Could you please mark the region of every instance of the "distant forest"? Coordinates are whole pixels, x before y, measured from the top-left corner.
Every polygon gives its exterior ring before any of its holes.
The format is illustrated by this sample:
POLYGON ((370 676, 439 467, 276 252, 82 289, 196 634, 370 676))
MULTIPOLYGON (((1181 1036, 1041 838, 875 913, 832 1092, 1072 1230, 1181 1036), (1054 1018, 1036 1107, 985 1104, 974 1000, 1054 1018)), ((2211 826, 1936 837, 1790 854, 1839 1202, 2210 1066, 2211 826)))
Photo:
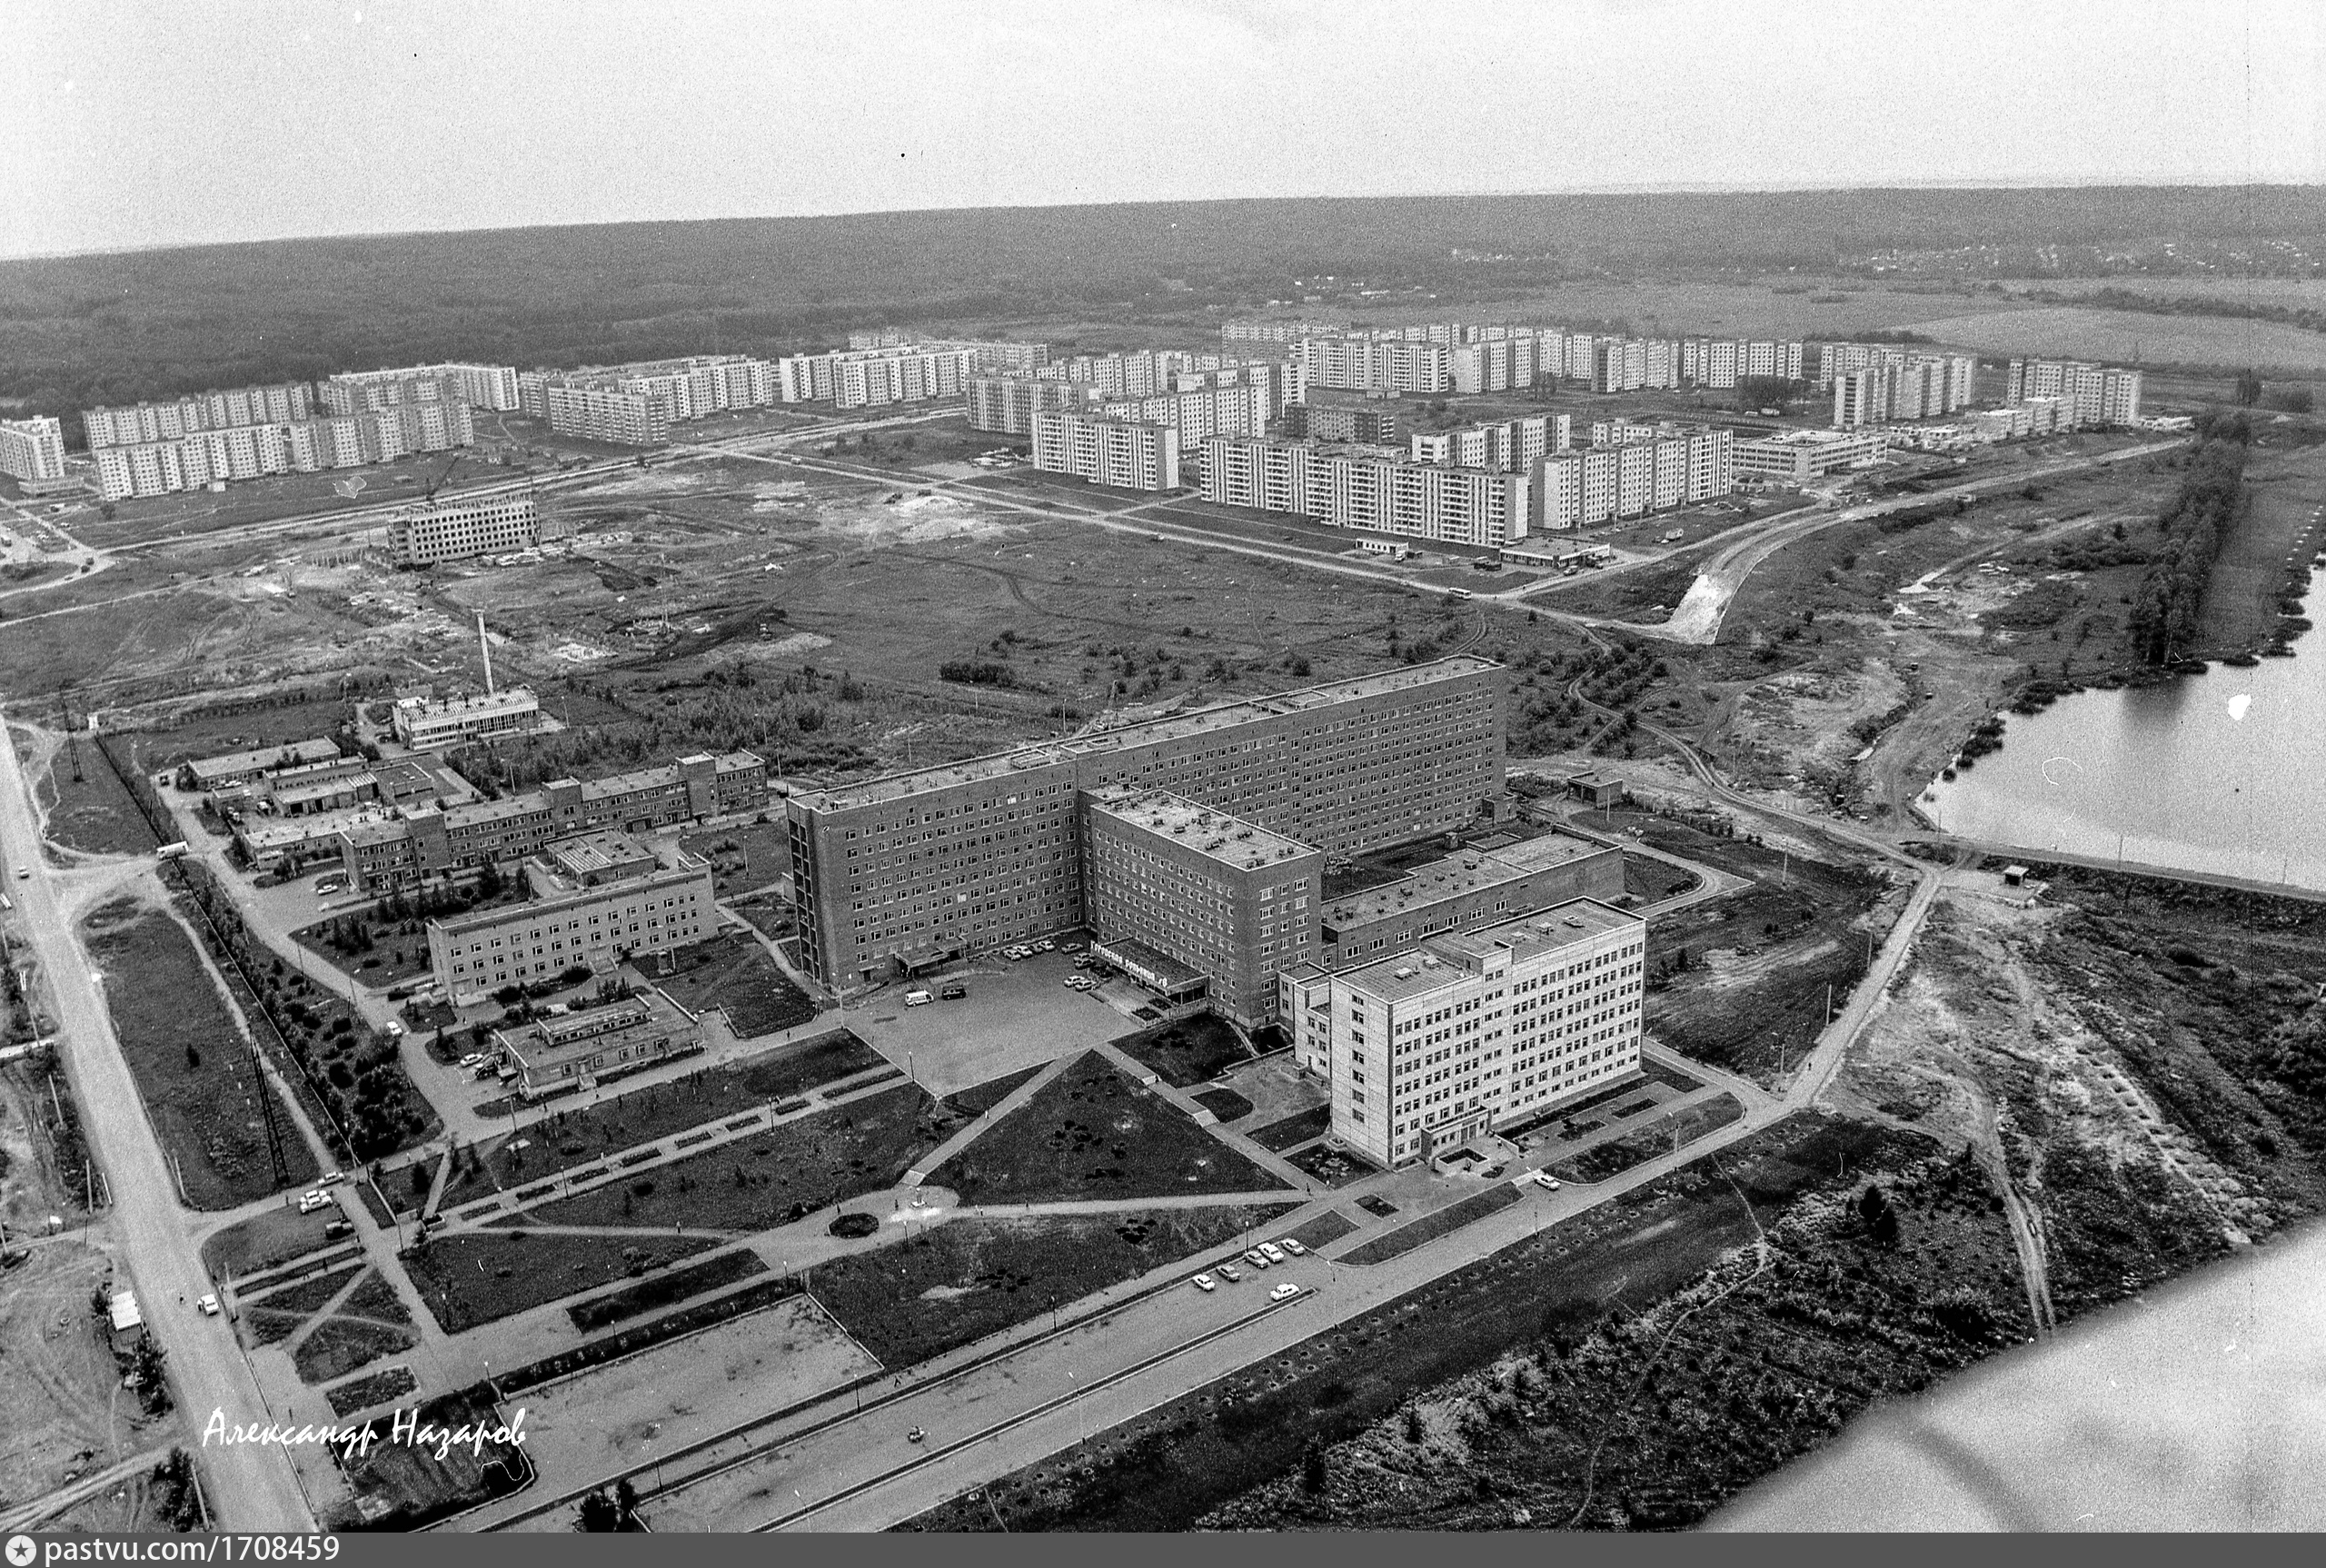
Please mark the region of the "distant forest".
POLYGON ((2326 233, 2326 192, 2315 187, 2097 187, 2042 190, 1934 190, 1279 200, 929 212, 320 239, 0 262, 0 397, 69 418, 85 406, 454 356, 527 365, 566 365, 709 350, 772 353, 830 343, 850 326, 1087 310, 1126 321, 1181 319, 1207 306, 1248 308, 1289 293, 1292 278, 1330 274, 1386 288, 1420 284, 1470 302, 1572 278, 1749 275, 1893 248, 2032 243, 2112 247, 2190 236, 2315 241, 2326 233))

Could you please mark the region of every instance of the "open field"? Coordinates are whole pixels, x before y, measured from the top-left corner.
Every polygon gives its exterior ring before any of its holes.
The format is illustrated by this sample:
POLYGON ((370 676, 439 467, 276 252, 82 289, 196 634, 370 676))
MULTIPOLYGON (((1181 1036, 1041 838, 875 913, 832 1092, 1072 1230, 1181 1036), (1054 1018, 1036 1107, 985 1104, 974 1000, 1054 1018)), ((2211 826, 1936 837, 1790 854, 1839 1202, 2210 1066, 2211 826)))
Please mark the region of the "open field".
POLYGON ((918 1087, 909 1083, 760 1132, 574 1196, 549 1201, 506 1223, 752 1231, 780 1224, 850 1197, 895 1186, 919 1157, 959 1125, 918 1087))
POLYGON ((204 1264, 214 1278, 241 1277, 273 1270, 277 1265, 324 1247, 327 1226, 342 1215, 337 1205, 331 1205, 302 1216, 287 1194, 282 1206, 222 1229, 205 1241, 202 1249, 204 1264))
POLYGON ((2308 374, 2326 371, 2326 335, 2273 323, 2209 316, 2165 315, 2071 306, 2035 306, 1911 322, 1911 328, 1945 343, 1994 354, 2055 354, 2115 362, 2282 369, 2308 374))
POLYGON ((694 1236, 611 1236, 509 1230, 476 1232, 436 1237, 403 1255, 404 1266, 428 1308, 444 1332, 452 1334, 630 1275, 641 1275, 716 1245, 711 1238, 694 1236))
POLYGON ((676 972, 655 977, 656 986, 690 1012, 700 1013, 714 1007, 721 1009, 737 1038, 752 1039, 809 1021, 817 1013, 816 1004, 791 981, 754 935, 731 929, 711 939, 671 954, 676 972))
POLYGON ((145 1418, 138 1401, 119 1392, 122 1373, 108 1345, 101 1319, 90 1310, 93 1294, 114 1278, 109 1259, 79 1245, 61 1244, 36 1247, 29 1259, 6 1272, 0 1294, 0 1345, 4 1345, 5 1376, 0 1376, 0 1497, 12 1504, 44 1495, 79 1475, 165 1440, 169 1424, 145 1418))
POLYGON ((843 1028, 731 1063, 649 1086, 578 1109, 557 1111, 520 1136, 506 1135, 459 1150, 441 1203, 447 1210, 494 1191, 515 1189, 548 1176, 749 1109, 791 1097, 828 1082, 884 1065, 884 1057, 843 1028))
POLYGON ((891 1246, 845 1255, 815 1269, 811 1292, 857 1340, 890 1369, 917 1364, 1182 1257, 1230 1242, 1297 1205, 1287 1204, 990 1221, 956 1217, 891 1246))
POLYGON ((1283 1186, 1280 1180, 1212 1136, 1168 1100, 1132 1081, 1106 1056, 1088 1052, 929 1175, 929 1184, 952 1189, 968 1204, 990 1204, 1261 1191, 1283 1186))
POLYGON ((64 737, 45 770, 28 767, 25 770, 38 779, 36 789, 45 819, 46 838, 62 847, 101 854, 139 854, 152 852, 157 843, 152 829, 91 738, 70 735, 64 737))
POLYGON ((714 874, 714 891, 724 894, 764 888, 790 873, 789 829, 779 810, 772 822, 751 822, 681 836, 681 849, 711 861, 714 874))
POLYGON ((2256 451, 2244 474, 2251 509, 2229 532, 2209 578, 2201 610, 2200 636, 2204 648, 2251 649, 2269 641, 2275 634, 2291 569, 2307 581, 2311 561, 2326 545, 2326 531, 2313 521, 2320 478, 2326 473, 2326 446, 2311 445, 2281 452, 2256 451))
POLYGON ((289 1173, 277 1183, 258 1095, 274 1092, 260 1082, 241 1030, 185 933, 168 915, 117 901, 95 911, 84 924, 90 954, 104 977, 108 1012, 164 1150, 169 1156, 188 1202, 197 1208, 226 1209, 313 1178, 313 1157, 290 1126, 287 1109, 277 1102, 273 1109, 289 1173))
POLYGON ((1637 1524, 1680 1525, 1828 1435, 1844 1416, 2020 1337, 2004 1324, 2013 1284, 2009 1236, 1977 1175, 1920 1137, 1810 1114, 1787 1119, 1699 1168, 1676 1173, 1319 1335, 1267 1365, 1247 1368, 914 1521, 919 1529, 1168 1529, 1303 1525, 1605 1527, 1611 1503, 1637 1524), (1847 1195, 1872 1174, 1899 1211, 1904 1239, 1893 1250, 1868 1244, 1836 1216, 1829 1195, 1847 1195), (1295 1475, 1312 1438, 1327 1446, 1324 1490, 1307 1494, 1295 1475), (1805 1285, 1847 1266, 1850 1280, 1823 1319, 1805 1285), (1765 1226, 1781 1239, 1764 1274, 1752 1244, 1765 1226), (1941 1290, 1959 1292, 1959 1310, 1933 1311, 1941 1290))

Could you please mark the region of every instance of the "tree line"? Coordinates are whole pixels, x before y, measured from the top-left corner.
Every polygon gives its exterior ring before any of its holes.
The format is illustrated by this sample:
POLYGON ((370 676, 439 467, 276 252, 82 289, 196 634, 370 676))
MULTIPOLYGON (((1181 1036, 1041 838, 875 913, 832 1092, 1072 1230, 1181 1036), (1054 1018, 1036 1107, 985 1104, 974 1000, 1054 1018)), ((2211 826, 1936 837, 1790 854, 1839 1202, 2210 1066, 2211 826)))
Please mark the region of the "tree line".
POLYGON ((2202 597, 2229 532, 2247 504, 2242 479, 2251 433, 2246 418, 2207 415, 2199 422, 2200 442, 2191 456, 2179 491, 2157 523, 2162 540, 2136 593, 2127 625, 2135 656, 2151 666, 2169 663, 2196 640, 2202 597))

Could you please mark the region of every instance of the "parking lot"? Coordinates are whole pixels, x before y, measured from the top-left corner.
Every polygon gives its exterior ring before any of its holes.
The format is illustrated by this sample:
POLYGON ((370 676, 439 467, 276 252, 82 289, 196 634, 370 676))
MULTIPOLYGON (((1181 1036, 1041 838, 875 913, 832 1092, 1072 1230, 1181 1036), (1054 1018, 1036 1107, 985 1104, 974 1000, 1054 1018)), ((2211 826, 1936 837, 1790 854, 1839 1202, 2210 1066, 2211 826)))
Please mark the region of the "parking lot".
POLYGON ((1128 980, 1112 980, 1097 995, 1066 988, 1065 978, 1082 973, 1073 966, 1073 955, 1053 950, 1016 963, 990 954, 961 971, 890 985, 862 1002, 851 1002, 840 1017, 896 1065, 910 1067, 918 1081, 935 1094, 948 1094, 1135 1032, 1144 1022, 1129 1016, 1132 1008, 1147 1004, 1147 995, 1128 980), (952 985, 967 988, 967 997, 907 1008, 903 999, 910 990, 926 989, 935 996, 952 985))

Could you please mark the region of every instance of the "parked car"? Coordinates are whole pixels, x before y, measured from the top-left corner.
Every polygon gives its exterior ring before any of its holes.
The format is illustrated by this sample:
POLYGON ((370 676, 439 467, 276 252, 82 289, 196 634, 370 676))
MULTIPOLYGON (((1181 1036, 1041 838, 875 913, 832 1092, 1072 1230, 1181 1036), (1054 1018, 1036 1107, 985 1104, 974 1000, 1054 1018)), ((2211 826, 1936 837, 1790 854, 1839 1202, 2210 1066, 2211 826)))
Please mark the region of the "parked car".
POLYGON ((1242 1255, 1245 1262, 1256 1269, 1264 1270, 1270 1266, 1269 1261, 1265 1255, 1257 1248, 1246 1250, 1242 1255))
POLYGON ((1218 1265, 1215 1271, 1219 1277, 1229 1283, 1239 1283, 1242 1275, 1231 1264, 1223 1263, 1218 1265))
POLYGON ((215 1294, 205 1294, 198 1298, 196 1305, 198 1309, 206 1315, 218 1315, 222 1310, 215 1294))
POLYGON ((333 1201, 330 1195, 319 1189, 311 1189, 300 1196, 297 1208, 301 1215, 306 1215, 324 1206, 330 1206, 333 1201))
POLYGON ((1055 944, 1053 940, 1048 938, 1044 938, 1033 944, 1034 948, 1040 952, 1049 952, 1055 950, 1055 944))
POLYGON ((903 1003, 906 1007, 910 1008, 929 1004, 935 999, 934 996, 927 990, 913 990, 906 993, 903 998, 903 1003))
POLYGON ((15 875, 18 880, 29 879, 31 874, 28 866, 19 865, 15 869, 15 875))
POLYGON ((1259 1244, 1257 1249, 1270 1264, 1281 1264, 1287 1261, 1287 1255, 1273 1243, 1264 1242, 1259 1244))
POLYGON ((1280 1239, 1277 1245, 1287 1253, 1297 1256, 1306 1255, 1308 1249, 1296 1239, 1287 1237, 1280 1239))
POLYGON ((1084 951, 1085 944, 1078 940, 1070 940, 1059 943, 1059 949, 1069 954, 1079 954, 1084 951))
POLYGON ((460 1067, 472 1070, 484 1065, 488 1059, 483 1054, 472 1052, 462 1057, 458 1064, 460 1067))
POLYGON ((1537 1185, 1547 1190, 1555 1191, 1559 1190, 1561 1184, 1546 1171, 1539 1170, 1533 1173, 1533 1178, 1537 1185))
POLYGON ((1287 1280, 1277 1285, 1269 1292, 1269 1299, 1273 1302, 1279 1302, 1289 1299, 1299 1293, 1300 1286, 1287 1280))
POLYGON ((345 1178, 343 1173, 336 1169, 324 1171, 318 1179, 317 1186, 318 1190, 328 1188, 342 1183, 345 1178))
POLYGON ((943 987, 939 994, 940 999, 947 1000, 966 999, 969 994, 965 987, 954 985, 943 987))
POLYGON ((1208 1274, 1199 1273, 1192 1276, 1192 1283, 1201 1291, 1208 1293, 1217 1289, 1217 1284, 1208 1274))
POLYGON ((1062 980, 1061 984, 1066 988, 1078 990, 1081 988, 1076 977, 1069 977, 1062 980))

